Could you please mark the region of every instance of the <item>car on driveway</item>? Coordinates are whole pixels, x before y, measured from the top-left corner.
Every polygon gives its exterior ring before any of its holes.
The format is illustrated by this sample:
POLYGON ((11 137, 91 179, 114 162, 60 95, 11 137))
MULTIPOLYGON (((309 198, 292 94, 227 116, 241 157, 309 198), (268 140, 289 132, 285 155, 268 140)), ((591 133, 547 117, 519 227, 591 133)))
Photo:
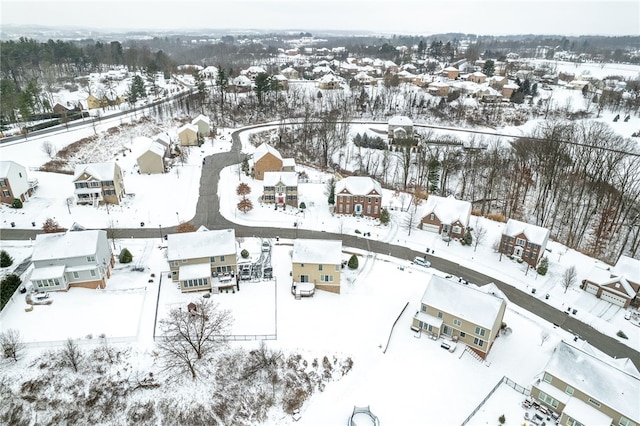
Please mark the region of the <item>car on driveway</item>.
POLYGON ((271 245, 269 241, 265 240, 264 239, 261 246, 262 252, 269 252, 271 249, 271 245))
POLYGON ((413 263, 420 266, 428 268, 431 267, 431 263, 422 257, 421 257, 418 256, 413 259, 413 263))

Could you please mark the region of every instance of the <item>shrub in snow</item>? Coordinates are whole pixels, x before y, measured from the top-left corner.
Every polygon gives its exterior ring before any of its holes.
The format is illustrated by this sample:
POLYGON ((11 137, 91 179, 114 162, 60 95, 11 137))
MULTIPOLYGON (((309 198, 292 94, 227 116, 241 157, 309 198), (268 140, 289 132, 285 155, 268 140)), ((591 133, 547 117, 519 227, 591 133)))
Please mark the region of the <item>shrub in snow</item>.
POLYGON ((617 336, 624 339, 628 339, 628 338, 625 333, 621 330, 616 333, 617 336))
POLYGON ((500 424, 504 424, 506 420, 505 416, 504 414, 500 416, 499 419, 498 418, 500 424))
POLYGON ((12 265, 14 260, 5 250, 1 250, 0 253, 0 267, 7 267, 12 265))
POLYGON ((4 277, 0 283, 0 311, 9 300, 15 291, 21 284, 21 279, 16 274, 11 274, 4 277))
POLYGON ((129 250, 127 248, 123 248, 119 256, 119 262, 123 264, 131 263, 133 259, 133 257, 129 250))
POLYGON ((306 204, 303 202, 301 202, 299 206, 299 209, 303 210, 306 209, 306 204))
POLYGON ((249 252, 245 249, 244 248, 241 252, 241 257, 245 259, 249 257, 249 252))
POLYGON ((469 229, 467 229, 461 241, 462 245, 470 246, 471 245, 473 240, 472 235, 469 229))
POLYGON ((548 261, 547 257, 543 257, 538 266, 537 269, 538 274, 545 276, 546 274, 548 270, 548 261))
POLYGON ((358 267, 358 259, 356 255, 355 254, 351 256, 348 262, 348 265, 349 269, 357 269, 358 267))
POLYGON ((12 204, 12 208, 19 209, 21 209, 23 206, 23 204, 21 200, 16 198, 16 199, 13 200, 12 204))
POLYGON ((390 218, 389 211, 388 212, 387 208, 382 208, 380 215, 379 220, 381 224, 386 225, 390 222, 390 218))

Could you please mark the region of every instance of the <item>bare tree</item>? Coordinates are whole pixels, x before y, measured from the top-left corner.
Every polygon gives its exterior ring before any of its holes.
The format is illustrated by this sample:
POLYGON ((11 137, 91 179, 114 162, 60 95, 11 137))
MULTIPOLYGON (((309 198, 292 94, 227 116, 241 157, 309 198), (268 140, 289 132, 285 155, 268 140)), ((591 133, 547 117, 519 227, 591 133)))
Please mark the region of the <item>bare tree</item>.
POLYGON ((475 236, 474 253, 477 249, 478 245, 484 241, 486 237, 487 233, 487 229, 483 227, 478 218, 477 217, 474 232, 475 236))
POLYGON ((576 269, 574 265, 566 269, 563 274, 561 284, 564 289, 564 293, 566 294, 567 290, 575 285, 577 278, 577 274, 576 269))
POLYGON ((233 318, 228 310, 219 309, 218 305, 206 299, 200 299, 187 309, 183 308, 172 309, 167 318, 160 321, 162 333, 157 342, 166 369, 171 370, 175 369, 189 373, 194 380, 197 376, 198 366, 208 361, 217 348, 224 342, 224 338, 233 322, 233 318))
POLYGON ((53 159, 56 153, 56 151, 55 147, 51 141, 47 140, 46 140, 44 141, 43 141, 41 146, 42 150, 49 158, 53 159))
POLYGON ((8 359, 12 359, 17 362, 25 348, 25 346, 21 339, 19 331, 14 329, 8 329, 0 334, 0 348, 2 349, 2 353, 3 357, 8 359))
POLYGON ((61 355, 64 361, 68 366, 72 367, 75 372, 78 372, 78 370, 84 354, 82 352, 76 343, 69 337, 61 351, 61 355))
POLYGON ((541 341, 540 346, 541 346, 550 338, 550 334, 548 330, 544 329, 542 329, 540 333, 540 337, 541 341))

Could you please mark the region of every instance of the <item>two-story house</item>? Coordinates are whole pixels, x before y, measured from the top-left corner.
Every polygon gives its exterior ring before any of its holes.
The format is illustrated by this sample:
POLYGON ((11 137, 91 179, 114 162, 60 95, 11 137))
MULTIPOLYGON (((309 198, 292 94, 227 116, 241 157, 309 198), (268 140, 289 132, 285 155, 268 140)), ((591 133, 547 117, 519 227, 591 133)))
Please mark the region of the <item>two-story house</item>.
POLYGON ((31 196, 38 184, 37 179, 29 180, 26 171, 25 167, 13 161, 0 161, 0 202, 10 204, 16 199, 18 199, 24 202, 31 196))
POLYGON ((548 229, 518 221, 513 219, 509 219, 502 233, 499 249, 499 253, 519 258, 531 266, 535 268, 545 252, 550 233, 548 229))
POLYGON ((191 122, 191 124, 197 127, 197 133, 204 137, 209 137, 211 130, 210 118, 201 114, 195 118, 191 122))
POLYGON ((295 172, 295 162, 293 158, 283 158, 277 149, 266 143, 263 143, 257 147, 253 154, 252 161, 252 170, 254 178, 258 180, 264 180, 264 172, 275 172, 279 171, 290 172, 295 172))
POLYGON ((198 126, 188 123, 180 127, 177 132, 180 145, 185 146, 198 146, 198 126))
POLYGON ((300 287, 304 288, 307 285, 311 285, 316 288, 335 293, 340 293, 341 273, 342 241, 338 240, 327 240, 295 239, 292 252, 292 280, 293 282, 292 291, 296 291, 300 287))
POLYGON ((339 180, 335 186, 335 212, 339 214, 349 214, 379 218, 382 207, 382 192, 381 185, 376 181, 369 177, 362 177, 352 176, 339 180))
POLYGON ((458 200, 453 197, 441 197, 430 194, 426 201, 419 206, 418 216, 421 220, 419 225, 420 229, 436 232, 446 238, 462 238, 468 228, 471 212, 471 203, 467 201, 458 200))
POLYGON ((273 204, 277 206, 283 206, 287 205, 297 207, 298 205, 298 176, 296 172, 264 172, 263 187, 263 192, 262 199, 264 203, 273 204))
POLYGON ((394 116, 389 120, 388 125, 388 137, 390 140, 397 139, 405 139, 413 137, 413 121, 409 117, 403 116, 394 116))
POLYGON ((111 273, 111 269, 114 265, 114 259, 108 241, 106 231, 100 230, 83 230, 79 231, 69 231, 62 233, 52 233, 38 234, 36 237, 31 258, 34 268, 29 278, 34 288, 43 291, 51 291, 66 290, 71 287, 98 288, 105 288, 107 279, 111 273))
POLYGON ((234 283, 237 266, 237 246, 234 229, 225 229, 221 230, 206 230, 195 232, 172 234, 167 235, 167 255, 172 281, 179 283, 182 292, 209 290, 215 290, 220 287, 234 283))
POLYGON ((631 258, 627 256, 621 256, 616 264, 613 268, 596 265, 589 273, 586 279, 582 282, 581 287, 585 291, 594 295, 615 305, 627 308, 633 300, 637 297, 640 290, 640 260, 631 258))
POLYGON ((150 174, 161 173, 166 173, 165 159, 169 153, 169 146, 163 139, 159 138, 150 143, 148 147, 136 160, 140 173, 150 174))
POLYGON ((428 334, 438 338, 442 336, 465 344, 482 358, 486 358, 500 331, 506 307, 505 300, 493 294, 487 293, 480 290, 433 274, 421 300, 420 309, 413 318, 412 328, 428 334))
POLYGON ((104 163, 94 163, 84 164, 76 166, 73 181, 75 188, 74 192, 78 204, 89 204, 102 203, 119 204, 125 196, 125 190, 122 172, 118 164, 114 162, 108 162, 104 163))
POLYGON ((558 425, 610 425, 631 426, 640 424, 640 405, 639 401, 640 381, 638 370, 628 359, 614 359, 590 346, 581 349, 561 340, 553 352, 540 378, 532 385, 531 396, 552 411, 560 415, 558 425))

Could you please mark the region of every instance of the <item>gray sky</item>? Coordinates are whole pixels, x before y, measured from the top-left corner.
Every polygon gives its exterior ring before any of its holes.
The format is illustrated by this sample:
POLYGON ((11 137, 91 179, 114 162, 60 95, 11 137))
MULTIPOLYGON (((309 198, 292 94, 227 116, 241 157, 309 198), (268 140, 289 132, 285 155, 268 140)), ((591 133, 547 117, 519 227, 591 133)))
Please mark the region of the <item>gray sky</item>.
POLYGON ((1 24, 34 24, 54 27, 71 26, 93 29, 172 29, 204 28, 221 29, 299 29, 311 31, 325 29, 424 34, 455 32, 493 35, 512 34, 609 35, 640 35, 640 0, 634 0, 465 0, 224 0, 175 1, 133 0, 129 1, 87 0, 0 0, 1 24))

